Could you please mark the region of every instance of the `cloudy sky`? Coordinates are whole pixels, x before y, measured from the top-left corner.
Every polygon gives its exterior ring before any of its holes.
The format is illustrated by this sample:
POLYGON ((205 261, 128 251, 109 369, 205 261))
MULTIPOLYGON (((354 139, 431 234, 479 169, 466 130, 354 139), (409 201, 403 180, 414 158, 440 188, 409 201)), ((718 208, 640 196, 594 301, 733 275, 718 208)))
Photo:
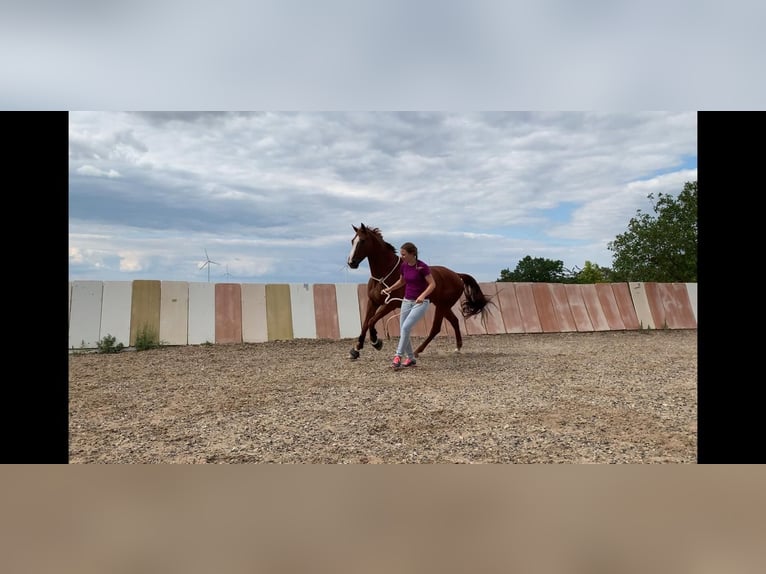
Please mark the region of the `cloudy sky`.
POLYGON ((638 209, 653 213, 648 193, 679 194, 685 182, 697 180, 697 112, 465 112, 169 112, 72 112, 69 131, 69 280, 208 280, 207 253, 211 282, 298 283, 366 282, 370 272, 366 262, 355 271, 345 265, 355 225, 377 226, 395 247, 408 240, 418 245, 422 260, 474 275, 478 281, 495 281, 504 267, 513 270, 523 256, 562 260, 567 268, 582 267, 587 260, 609 268, 613 254, 606 245, 625 230, 638 209))

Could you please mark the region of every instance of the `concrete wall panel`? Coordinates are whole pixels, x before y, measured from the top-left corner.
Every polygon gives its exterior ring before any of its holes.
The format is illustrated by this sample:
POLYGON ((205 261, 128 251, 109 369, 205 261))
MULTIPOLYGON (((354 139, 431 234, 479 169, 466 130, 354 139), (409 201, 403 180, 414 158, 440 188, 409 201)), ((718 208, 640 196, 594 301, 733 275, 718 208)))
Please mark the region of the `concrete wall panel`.
POLYGON ((242 296, 242 337, 244 343, 255 343, 268 341, 267 317, 266 306, 265 284, 242 284, 241 292, 242 296))
POLYGON ((139 335, 159 344, 161 285, 161 280, 134 280, 132 287, 131 316, 130 346, 135 346, 136 340, 139 335))
POLYGON ((359 293, 356 284, 342 283, 344 284, 336 284, 337 309, 338 313, 339 333, 341 338, 357 338, 361 331, 361 320, 359 310, 359 293))
POLYGON ((643 282, 628 282, 629 286, 634 309, 635 309, 639 323, 639 328, 650 329, 656 328, 649 304, 648 300, 648 296, 643 282))
POLYGON ((268 335, 270 341, 277 340, 289 340, 294 338, 293 331, 291 292, 289 284, 266 284, 266 303, 268 335))
MULTIPOLYGON (((298 338, 356 339, 360 332, 367 301, 367 284, 220 284, 138 280, 131 282, 69 281, 69 348, 96 348, 99 341, 109 334, 119 343, 135 347, 136 335, 145 328, 163 344, 187 344, 257 342, 298 338)), ((462 298, 452 306, 463 336, 482 334, 623 330, 647 328, 697 329, 697 283, 621 283, 584 285, 486 282, 479 285, 497 306, 488 308, 487 323, 483 326, 479 317, 464 320, 461 311, 462 298)), ((390 339, 399 337, 399 308, 377 322, 379 336, 390 339)), ((436 309, 432 304, 412 335, 419 339, 425 338, 433 325, 436 309)), ((455 336, 454 328, 444 319, 438 336, 455 336)))
POLYGON ((115 344, 121 343, 127 347, 130 342, 130 332, 132 289, 132 281, 104 281, 103 286, 100 333, 99 340, 109 335, 115 338, 115 344))
POLYGON ((197 345, 215 342, 215 294, 214 283, 189 282, 189 292, 188 344, 197 345))
POLYGON ((698 320, 697 317, 697 283, 686 283, 687 293, 692 310, 695 322, 695 326, 698 320))
POLYGON ((305 338, 314 339, 317 337, 316 324, 316 311, 314 301, 314 292, 312 284, 306 283, 289 283, 290 291, 293 334, 293 338, 305 338))
POLYGON ((69 329, 69 349, 85 349, 96 348, 100 337, 100 326, 102 311, 102 304, 103 286, 101 281, 74 281, 72 285, 71 322, 69 329))
POLYGON ((160 328, 159 332, 160 340, 163 344, 174 345, 188 345, 189 287, 188 282, 180 281, 161 281, 160 313, 160 328))

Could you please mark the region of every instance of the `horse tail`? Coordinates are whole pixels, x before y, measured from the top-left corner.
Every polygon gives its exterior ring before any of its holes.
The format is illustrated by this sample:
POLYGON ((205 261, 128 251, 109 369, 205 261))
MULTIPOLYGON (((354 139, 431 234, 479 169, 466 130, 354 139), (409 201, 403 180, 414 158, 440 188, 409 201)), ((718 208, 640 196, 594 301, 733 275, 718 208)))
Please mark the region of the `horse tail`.
POLYGON ((461 304, 461 308, 464 318, 468 318, 481 313, 482 323, 486 320, 487 305, 491 303, 491 298, 485 295, 477 282, 471 275, 458 273, 464 284, 464 289, 465 299, 461 304))

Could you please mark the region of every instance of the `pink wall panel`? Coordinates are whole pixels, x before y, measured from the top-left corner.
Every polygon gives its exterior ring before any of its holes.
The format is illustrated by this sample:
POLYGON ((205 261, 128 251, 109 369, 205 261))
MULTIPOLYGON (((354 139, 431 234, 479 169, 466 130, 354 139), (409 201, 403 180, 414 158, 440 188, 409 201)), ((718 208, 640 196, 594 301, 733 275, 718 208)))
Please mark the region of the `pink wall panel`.
POLYGON ((367 306, 368 302, 368 295, 367 284, 360 284, 357 286, 358 292, 358 297, 360 317, 360 322, 362 326, 365 319, 367 306))
POLYGON ((560 330, 558 319, 556 315, 550 290, 548 284, 544 283, 532 283, 532 291, 534 296, 535 304, 542 328, 543 332, 559 332, 560 330))
POLYGON ((550 292, 554 310, 556 314, 560 332, 567 332, 577 331, 577 329, 573 314, 570 308, 566 291, 565 284, 557 283, 548 284, 550 292))
MULTIPOLYGON (((454 330, 446 317, 441 320, 442 322, 436 337, 455 337, 454 330)), ((424 332, 426 337, 432 328, 436 312, 436 307, 432 302, 427 312, 424 322, 426 326, 424 332)), ((452 311, 456 313, 460 327, 464 335, 464 328, 462 324, 462 319, 460 312, 459 300, 452 308, 452 311)))
POLYGON ((340 331, 338 319, 338 313, 335 284, 313 284, 313 291, 317 338, 336 339, 340 339, 340 331))
POLYGON ((435 316, 435 306, 432 302, 429 306, 425 316, 422 322, 423 322, 427 329, 427 332, 430 332, 431 327, 433 324, 433 320, 435 316))
POLYGON ((697 328, 697 324, 688 294, 688 291, 685 283, 663 283, 658 285, 666 317, 668 329, 690 329, 697 328))
POLYGON ((519 305, 519 309, 525 333, 536 333, 543 332, 543 330, 536 306, 535 302, 535 298, 533 294, 532 283, 515 283, 515 288, 517 300, 519 305))
POLYGON ((592 332, 594 328, 583 297, 583 285, 575 284, 565 284, 564 286, 570 308, 575 322, 576 330, 580 332, 592 332))
POLYGON ((601 303, 601 307, 604 312, 610 330, 624 330, 625 326, 622 320, 621 314, 610 283, 598 283, 595 286, 598 297, 601 303))
POLYGON ((483 292, 490 299, 490 303, 487 305, 486 330, 487 334, 505 334, 506 332, 503 320, 501 307, 498 302, 497 292, 498 286, 498 282, 489 282, 485 283, 481 282, 480 285, 483 292))
POLYGON ((220 283, 215 285, 215 343, 220 344, 242 343, 242 319, 241 284, 220 283))
MULTIPOLYGON (((462 334, 465 334, 465 332, 461 310, 461 303, 464 297, 461 297, 452 307, 452 311, 458 320, 458 324, 462 334)), ((445 318, 442 322, 441 328, 439 336, 446 336, 455 338, 455 332, 450 322, 445 318)))
POLYGON ((581 286, 581 293, 592 324, 595 331, 606 331, 610 329, 605 313, 602 309, 600 300, 596 288, 595 284, 586 284, 581 286))
MULTIPOLYGON (((380 337, 397 337, 400 335, 399 324, 399 309, 395 309, 377 322, 376 328, 380 337)), ((358 285, 358 290, 360 313, 360 322, 364 322, 368 302, 367 283, 358 285)), ((368 332, 366 337, 370 337, 368 332)))
POLYGON ((662 300, 662 294, 660 284, 653 282, 644 282, 644 290, 646 294, 647 300, 654 324, 656 329, 662 329, 667 326, 664 306, 662 300))
MULTIPOLYGON (((451 308, 458 320, 462 336, 485 334, 623 330, 638 330, 650 317, 655 329, 696 329, 695 300, 690 294, 690 284, 646 282, 639 283, 562 284, 544 283, 480 282, 481 290, 495 303, 487 308, 487 322, 482 324, 480 316, 464 320, 461 311, 462 298, 451 308)), ((214 293, 214 334, 212 316, 210 323, 210 337, 217 343, 241 343, 243 339, 243 285, 222 283, 208 286, 214 293)), ((314 284, 312 293, 317 338, 340 339, 338 290, 335 284, 314 284)), ((287 285, 264 285, 268 341, 293 338, 290 322, 290 293, 287 285)), ((137 281, 132 282, 131 315, 131 338, 135 337, 134 324, 148 321, 137 309, 147 316, 160 305, 159 291, 160 281, 137 281)), ((398 308, 377 322, 378 333, 383 339, 400 337, 398 308)), ((436 309, 433 304, 412 333, 417 337, 425 338, 432 327, 436 309)), ((357 288, 359 320, 364 319, 367 303, 367 283, 345 286, 357 288)), ((438 335, 454 338, 455 334, 450 324, 444 319, 438 335)))
POLYGON ((463 335, 481 335, 486 334, 486 330, 481 320, 481 315, 475 315, 468 318, 464 318, 461 314, 463 329, 463 335))
POLYGON ((508 333, 525 333, 524 326, 519 307, 516 295, 515 285, 511 282, 501 282, 497 284, 497 296, 496 303, 498 303, 501 310, 505 331, 508 333))
POLYGON ((611 283, 612 289, 625 329, 630 330, 636 330, 640 329, 640 323, 633 302, 628 283, 611 283))
POLYGON ((400 308, 396 308, 390 312, 379 321, 377 325, 378 330, 382 337, 391 338, 395 338, 400 336, 400 308))

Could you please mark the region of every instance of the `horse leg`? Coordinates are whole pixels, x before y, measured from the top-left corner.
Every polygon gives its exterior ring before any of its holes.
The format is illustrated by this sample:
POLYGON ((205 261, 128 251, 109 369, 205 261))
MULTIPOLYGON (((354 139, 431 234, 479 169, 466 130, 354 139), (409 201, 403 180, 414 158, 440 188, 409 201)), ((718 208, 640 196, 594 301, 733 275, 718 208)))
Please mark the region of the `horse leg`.
POLYGON ((363 326, 362 330, 354 347, 350 349, 349 353, 352 360, 357 359, 360 355, 360 351, 364 345, 364 341, 366 334, 366 328, 367 327, 363 326))
POLYGON ((358 338, 355 346, 350 351, 350 359, 355 360, 360 356, 360 350, 363 348, 366 335, 370 325, 372 317, 375 313, 375 306, 372 301, 368 301, 367 309, 365 314, 365 318, 362 324, 362 330, 358 338))
POLYGON ((379 339, 377 335, 377 331, 373 325, 370 329, 370 340, 372 347, 377 350, 381 350, 383 345, 382 339, 379 339))
POLYGON ((459 325, 459 321, 457 317, 450 308, 445 311, 445 316, 449 322, 452 326, 455 333, 456 339, 456 347, 455 352, 459 352, 462 346, 462 339, 459 325))
POLYGON ((371 345, 378 351, 382 349, 383 345, 383 340, 378 338, 375 325, 379 320, 387 315, 391 311, 396 308, 395 304, 390 303, 382 306, 372 318, 369 327, 371 345))
POLYGON ((358 339, 355 348, 350 349, 350 359, 357 359, 360 355, 359 351, 363 348, 366 333, 369 329, 371 344, 376 350, 380 350, 383 345, 383 341, 377 337, 377 331, 374 326, 380 318, 384 316, 394 308, 396 304, 390 304, 381 306, 375 311, 374 304, 368 304, 368 308, 361 333, 358 339))
POLYGON ((439 307, 435 307, 435 313, 434 320, 429 334, 427 338, 422 342, 414 352, 414 356, 418 357, 421 352, 423 351, 433 338, 437 335, 441 328, 442 321, 444 316, 444 311, 439 307))

